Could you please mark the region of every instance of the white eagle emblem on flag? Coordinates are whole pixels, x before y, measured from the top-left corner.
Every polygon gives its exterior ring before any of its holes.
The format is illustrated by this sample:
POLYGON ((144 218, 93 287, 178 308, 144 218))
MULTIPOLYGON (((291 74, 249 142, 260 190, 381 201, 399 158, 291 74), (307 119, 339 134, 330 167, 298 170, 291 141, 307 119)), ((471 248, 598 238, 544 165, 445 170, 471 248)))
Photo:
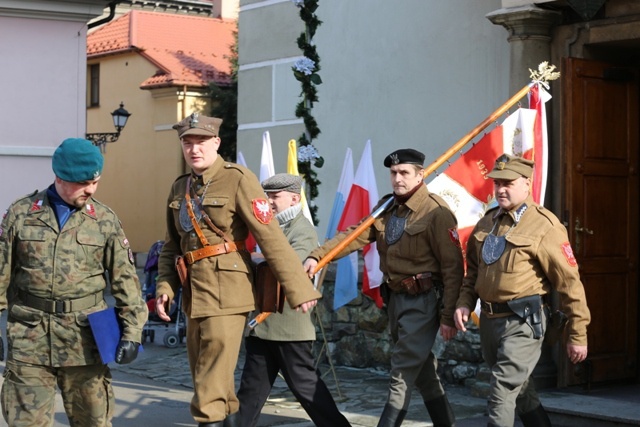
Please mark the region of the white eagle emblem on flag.
POLYGON ((254 199, 252 202, 254 215, 260 222, 264 224, 268 224, 272 220, 273 216, 271 209, 267 200, 265 199, 254 199))

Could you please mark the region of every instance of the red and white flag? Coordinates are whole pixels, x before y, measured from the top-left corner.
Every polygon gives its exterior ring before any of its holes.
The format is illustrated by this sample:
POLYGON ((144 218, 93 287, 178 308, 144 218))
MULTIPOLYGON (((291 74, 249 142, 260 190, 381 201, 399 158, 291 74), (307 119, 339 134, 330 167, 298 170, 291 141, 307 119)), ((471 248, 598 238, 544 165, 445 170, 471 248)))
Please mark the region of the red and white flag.
MULTIPOLYGON (((542 129, 535 133, 536 123, 543 123, 538 117, 537 110, 520 108, 505 119, 502 124, 488 133, 455 161, 442 173, 428 184, 429 190, 443 197, 455 214, 458 220, 460 240, 464 251, 470 234, 475 225, 494 201, 493 181, 486 176, 492 169, 497 158, 503 153, 511 154, 535 160, 533 186, 532 193, 536 202, 541 203, 546 183, 546 144, 542 143, 543 134, 542 129)), ((542 88, 539 92, 551 98, 542 88)))
MULTIPOLYGON (((350 191, 337 229, 343 231, 350 226, 359 223, 361 219, 368 217, 379 199, 372 158, 371 141, 367 142, 355 175, 353 184, 350 191)), ((380 261, 376 243, 374 242, 363 248, 365 270, 363 276, 363 283, 362 290, 364 294, 372 298, 378 307, 382 308, 383 303, 379 287, 382 282, 382 273, 379 268, 380 261)))

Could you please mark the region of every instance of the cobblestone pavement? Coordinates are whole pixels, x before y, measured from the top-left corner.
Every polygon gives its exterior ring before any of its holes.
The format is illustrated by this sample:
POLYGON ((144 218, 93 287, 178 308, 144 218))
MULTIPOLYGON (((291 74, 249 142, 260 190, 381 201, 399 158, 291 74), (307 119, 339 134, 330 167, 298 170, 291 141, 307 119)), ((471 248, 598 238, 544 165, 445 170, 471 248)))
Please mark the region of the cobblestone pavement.
MULTIPOLYGON (((329 366, 320 366, 323 379, 331 391, 341 412, 346 416, 354 427, 365 426, 376 426, 387 396, 388 372, 374 369, 359 369, 337 366, 334 373, 329 366)), ((162 348, 156 343, 148 343, 140 359, 129 365, 116 365, 111 369, 121 372, 174 386, 192 389, 190 374, 188 369, 184 344, 175 349, 162 348)), ((309 427, 313 424, 290 391, 283 379, 278 377, 260 418, 259 426, 286 426, 309 427)), ((485 407, 485 400, 470 396, 465 388, 449 386, 447 390, 455 413, 458 420, 481 417, 485 407)), ((403 426, 431 426, 428 415, 420 396, 416 390, 403 426)), ((238 385, 244 359, 242 353, 235 374, 238 385)))

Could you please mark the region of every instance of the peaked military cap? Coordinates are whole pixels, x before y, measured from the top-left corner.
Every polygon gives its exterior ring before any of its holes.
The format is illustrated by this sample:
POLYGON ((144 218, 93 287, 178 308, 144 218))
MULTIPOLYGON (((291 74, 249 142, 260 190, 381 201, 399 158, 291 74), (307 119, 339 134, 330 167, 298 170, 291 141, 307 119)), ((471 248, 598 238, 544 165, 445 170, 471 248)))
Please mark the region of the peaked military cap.
POLYGON ((511 155, 505 153, 498 157, 496 161, 493 169, 487 176, 490 178, 495 179, 514 180, 520 177, 530 178, 533 173, 534 161, 511 155))
POLYGON ((172 127, 177 130, 179 138, 181 138, 187 135, 200 135, 212 137, 218 136, 222 120, 218 118, 205 116, 198 113, 193 113, 172 127))
POLYGON ((399 149, 388 155, 384 160, 384 166, 389 167, 393 165, 402 164, 416 164, 422 166, 424 162, 425 158, 424 154, 416 150, 412 149, 399 149))
POLYGON ((65 181, 74 182, 92 181, 101 175, 103 167, 103 157, 98 147, 88 140, 79 138, 67 138, 58 146, 53 155, 52 160, 52 166, 55 176, 65 181))
POLYGON ((293 193, 300 194, 302 186, 302 179, 301 177, 285 173, 279 173, 265 180, 261 184, 265 192, 274 192, 287 191, 293 193))

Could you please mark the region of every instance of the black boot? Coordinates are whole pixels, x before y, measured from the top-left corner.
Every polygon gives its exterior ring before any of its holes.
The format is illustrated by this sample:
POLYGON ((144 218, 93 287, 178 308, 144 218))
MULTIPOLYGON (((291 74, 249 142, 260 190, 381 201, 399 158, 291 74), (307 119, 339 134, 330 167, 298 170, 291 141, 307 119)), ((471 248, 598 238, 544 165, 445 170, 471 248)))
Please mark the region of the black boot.
POLYGON ((400 427, 407 413, 406 410, 399 409, 394 407, 389 404, 386 404, 378 422, 377 427, 400 427))
POLYGON ((237 416, 237 411, 236 413, 230 414, 225 418, 222 424, 223 427, 237 427, 239 418, 237 416))
POLYGON ((541 404, 536 409, 519 415, 524 427, 551 427, 552 425, 548 415, 541 404))
POLYGON ((439 396, 441 397, 424 402, 433 423, 434 427, 455 427, 455 417, 446 395, 439 396))
POLYGON ((214 422, 198 423, 198 427, 223 427, 223 421, 217 421, 219 422, 214 422))

